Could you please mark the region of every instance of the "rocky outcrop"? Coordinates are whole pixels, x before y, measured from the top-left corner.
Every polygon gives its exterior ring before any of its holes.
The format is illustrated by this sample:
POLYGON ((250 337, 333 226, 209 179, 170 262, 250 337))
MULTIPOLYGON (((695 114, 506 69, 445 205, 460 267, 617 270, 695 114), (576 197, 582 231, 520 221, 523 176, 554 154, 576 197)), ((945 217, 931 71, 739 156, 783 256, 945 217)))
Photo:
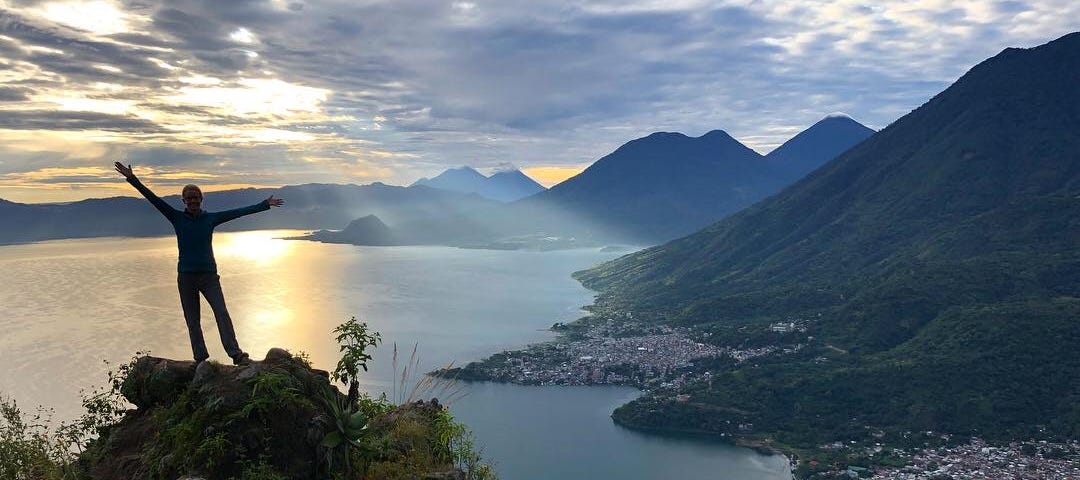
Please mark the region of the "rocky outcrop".
POLYGON ((431 460, 423 467, 427 470, 407 472, 415 478, 459 478, 460 471, 453 468, 438 445, 432 428, 443 408, 435 400, 398 407, 376 401, 362 441, 380 445, 380 449, 323 446, 326 435, 337 427, 330 404, 345 398, 330 381, 328 372, 313 368, 304 360, 276 347, 267 353, 265 359, 241 367, 208 362, 199 363, 146 356, 133 361, 119 391, 134 407, 90 445, 79 461, 92 478, 104 480, 204 478, 214 479, 256 478, 323 479, 340 472, 344 454, 350 456, 356 478, 382 478, 366 474, 371 468, 401 471, 392 464, 411 452, 425 452, 431 460), (413 432, 411 437, 401 435, 403 431, 413 432))

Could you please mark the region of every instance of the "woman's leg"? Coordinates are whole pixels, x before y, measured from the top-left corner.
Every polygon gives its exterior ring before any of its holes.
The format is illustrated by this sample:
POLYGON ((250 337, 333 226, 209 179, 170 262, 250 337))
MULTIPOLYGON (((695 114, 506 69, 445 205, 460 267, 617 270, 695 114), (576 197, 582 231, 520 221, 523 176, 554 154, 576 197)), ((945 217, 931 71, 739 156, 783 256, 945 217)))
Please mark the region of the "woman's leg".
POLYGON ((177 283, 181 304, 188 331, 194 359, 196 363, 203 361, 209 357, 200 323, 199 282, 199 274, 185 273, 179 273, 177 283))
POLYGON ((239 347, 233 325, 225 304, 219 276, 215 273, 207 274, 200 289, 213 310, 223 346, 230 357, 236 362, 245 354, 239 347))

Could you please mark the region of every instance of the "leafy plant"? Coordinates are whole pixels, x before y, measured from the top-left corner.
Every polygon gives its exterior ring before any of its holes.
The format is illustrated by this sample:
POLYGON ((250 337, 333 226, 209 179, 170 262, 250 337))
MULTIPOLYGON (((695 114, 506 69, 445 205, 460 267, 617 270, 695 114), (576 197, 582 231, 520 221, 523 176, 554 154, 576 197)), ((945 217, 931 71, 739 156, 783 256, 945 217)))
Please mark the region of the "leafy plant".
POLYGON ((246 466, 241 475, 240 480, 286 480, 289 478, 276 470, 272 465, 268 464, 266 459, 261 459, 259 463, 246 466))
POLYGON ((435 417, 432 430, 435 437, 435 442, 440 460, 450 463, 464 472, 467 479, 472 480, 485 480, 497 478, 492 465, 482 460, 481 454, 477 451, 471 431, 463 424, 455 420, 447 408, 443 407, 435 417))
POLYGON ((84 413, 74 420, 54 424, 52 419, 53 411, 39 406, 28 423, 21 418, 22 413, 14 402, 4 401, 0 407, 3 417, 0 421, 0 478, 75 479, 86 477, 77 460, 81 458, 92 458, 96 453, 85 451, 88 444, 117 423, 130 406, 120 393, 121 386, 141 352, 137 352, 130 362, 108 370, 109 383, 107 387, 98 387, 80 392, 84 413))
POLYGON ((281 372, 267 372, 259 374, 248 380, 248 384, 252 386, 252 394, 250 399, 239 412, 244 416, 248 416, 253 412, 258 412, 265 415, 274 409, 289 404, 303 403, 308 401, 302 397, 302 390, 293 377, 281 372))
POLYGON ((363 448, 359 440, 368 428, 368 417, 366 413, 358 408, 346 398, 342 398, 335 388, 322 393, 322 399, 333 422, 334 429, 330 430, 322 440, 321 445, 328 449, 326 460, 332 471, 334 467, 334 458, 342 457, 346 475, 351 472, 349 447, 363 448))
POLYGON ((307 351, 299 350, 293 353, 293 357, 305 366, 310 368, 312 365, 310 355, 307 351))
POLYGON ((56 480, 79 477, 70 468, 74 460, 70 452, 66 450, 62 437, 48 425, 51 415, 39 407, 38 413, 27 421, 15 401, 0 397, 0 479, 39 479, 56 480))
POLYGON ((227 435, 222 431, 212 436, 203 440, 196 449, 195 454, 196 457, 206 459, 207 466, 211 468, 226 456, 227 452, 232 448, 231 442, 227 439, 227 435))
POLYGON ((88 391, 81 391, 84 413, 73 421, 64 423, 58 428, 57 433, 69 447, 82 453, 91 440, 101 435, 109 428, 119 422, 131 405, 124 397, 121 392, 124 381, 130 374, 138 358, 147 355, 150 351, 137 351, 127 362, 112 368, 107 360, 103 361, 107 367, 108 387, 95 387, 88 391))
POLYGON ((93 454, 84 451, 89 442, 116 424, 130 406, 120 392, 124 380, 130 372, 137 358, 147 352, 137 352, 130 361, 108 370, 108 386, 81 392, 84 413, 74 420, 54 424, 52 410, 39 406, 34 414, 26 418, 14 400, 0 398, 0 479, 75 479, 84 478, 85 474, 78 469, 77 457, 93 454))
POLYGON ((336 340, 339 344, 339 349, 342 355, 331 375, 334 380, 347 384, 349 387, 347 400, 350 405, 354 404, 359 396, 359 373, 361 368, 365 373, 368 369, 367 362, 373 358, 371 354, 367 353, 367 347, 376 347, 381 340, 381 335, 377 332, 370 332, 366 323, 360 321, 354 316, 344 323, 335 328, 332 332, 337 334, 336 340))

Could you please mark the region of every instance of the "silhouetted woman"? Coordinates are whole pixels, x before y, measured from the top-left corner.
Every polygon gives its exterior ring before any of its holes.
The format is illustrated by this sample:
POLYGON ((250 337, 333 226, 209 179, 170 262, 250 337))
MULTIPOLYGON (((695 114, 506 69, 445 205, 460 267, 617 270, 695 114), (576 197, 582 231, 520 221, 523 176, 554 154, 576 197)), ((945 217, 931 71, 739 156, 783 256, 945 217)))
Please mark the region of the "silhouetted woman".
POLYGON ((212 308, 224 348, 237 366, 251 362, 249 356, 239 348, 231 319, 225 304, 212 248, 213 229, 218 225, 237 218, 281 206, 284 201, 271 196, 262 202, 246 207, 219 212, 206 212, 201 209, 202 193, 197 185, 186 185, 182 191, 182 199, 186 207, 183 211, 171 207, 139 181, 130 167, 115 161, 115 169, 121 174, 169 220, 175 230, 179 253, 177 282, 183 312, 186 322, 196 365, 209 357, 200 324, 200 305, 198 296, 200 291, 212 308))

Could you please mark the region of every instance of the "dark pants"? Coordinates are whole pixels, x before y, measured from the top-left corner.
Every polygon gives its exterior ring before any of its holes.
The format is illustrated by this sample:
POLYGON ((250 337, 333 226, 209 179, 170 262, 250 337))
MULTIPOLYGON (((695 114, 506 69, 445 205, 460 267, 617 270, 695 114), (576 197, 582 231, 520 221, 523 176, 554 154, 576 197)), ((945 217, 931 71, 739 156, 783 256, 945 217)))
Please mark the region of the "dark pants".
POLYGON ((200 323, 200 311, 199 292, 203 294, 213 311, 224 348, 229 356, 235 358, 243 353, 238 345, 230 316, 226 308, 218 274, 214 273, 178 273, 178 286, 181 303, 188 330, 195 361, 199 362, 209 357, 200 323))

